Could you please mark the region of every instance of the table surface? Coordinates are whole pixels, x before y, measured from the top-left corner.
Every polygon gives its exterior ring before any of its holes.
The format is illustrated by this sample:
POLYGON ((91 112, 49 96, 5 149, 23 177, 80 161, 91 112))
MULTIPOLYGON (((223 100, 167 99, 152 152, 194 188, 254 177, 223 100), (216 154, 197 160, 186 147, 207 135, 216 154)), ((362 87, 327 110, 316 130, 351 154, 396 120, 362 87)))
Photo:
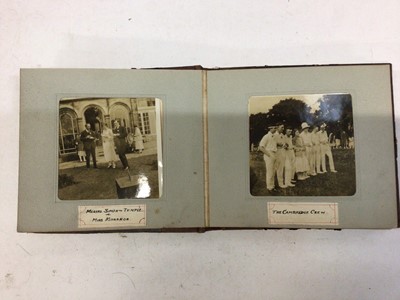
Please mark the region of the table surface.
POLYGON ((117 184, 120 188, 124 188, 138 186, 139 184, 138 179, 139 181, 140 176, 136 175, 131 175, 131 177, 128 176, 124 177, 117 178, 115 179, 117 184))
MULTIPOLYGON (((191 1, 94 1, 49 1, 4 1, 0 2, 0 66, 1 113, 0 138, 3 142, 0 148, 0 177, 2 196, 0 203, 0 299, 341 299, 400 299, 399 277, 400 273, 400 230, 225 230, 202 233, 136 233, 120 232, 93 234, 35 234, 17 233, 19 110, 19 68, 141 68, 197 65, 217 67, 389 62, 393 64, 393 86, 396 120, 400 110, 400 33, 400 1, 353 0, 225 1, 221 0, 191 1)), ((41 143, 31 147, 47 147, 41 143)))

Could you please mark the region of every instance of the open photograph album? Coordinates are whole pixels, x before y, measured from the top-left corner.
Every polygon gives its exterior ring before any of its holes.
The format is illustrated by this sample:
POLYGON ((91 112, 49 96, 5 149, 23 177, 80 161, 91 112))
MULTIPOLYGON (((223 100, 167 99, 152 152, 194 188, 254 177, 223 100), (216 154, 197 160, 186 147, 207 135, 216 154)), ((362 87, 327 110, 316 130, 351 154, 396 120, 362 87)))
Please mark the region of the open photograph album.
POLYGON ((346 65, 259 67, 220 69, 191 68, 126 70, 108 69, 21 69, 18 232, 64 232, 132 230, 141 231, 160 230, 164 231, 242 228, 320 228, 333 229, 356 228, 398 228, 398 201, 396 147, 392 87, 391 64, 355 64, 346 65))

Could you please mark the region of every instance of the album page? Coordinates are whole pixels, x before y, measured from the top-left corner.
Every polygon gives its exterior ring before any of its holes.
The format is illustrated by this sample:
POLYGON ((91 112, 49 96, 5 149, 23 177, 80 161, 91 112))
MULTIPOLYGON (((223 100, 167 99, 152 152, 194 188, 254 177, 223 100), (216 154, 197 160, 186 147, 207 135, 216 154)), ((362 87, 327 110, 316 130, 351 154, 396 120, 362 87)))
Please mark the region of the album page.
POLYGON ((397 192, 394 123, 392 106, 391 69, 390 64, 366 65, 305 66, 209 71, 207 75, 208 99, 208 131, 210 216, 210 227, 273 228, 388 228, 397 227, 397 192))
POLYGON ((169 228, 203 228, 205 224, 204 206, 203 115, 202 71, 149 70, 22 69, 21 74, 19 201, 18 230, 32 232, 64 232, 118 230, 145 230, 169 228))

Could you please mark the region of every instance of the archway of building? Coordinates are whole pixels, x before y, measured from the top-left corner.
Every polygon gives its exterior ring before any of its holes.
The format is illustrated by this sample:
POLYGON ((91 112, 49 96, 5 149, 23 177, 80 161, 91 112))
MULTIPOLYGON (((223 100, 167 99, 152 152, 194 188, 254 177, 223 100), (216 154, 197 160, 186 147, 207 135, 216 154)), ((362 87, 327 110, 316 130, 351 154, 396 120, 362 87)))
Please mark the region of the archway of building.
POLYGON ((127 128, 129 132, 131 128, 130 112, 129 108, 125 105, 120 103, 117 103, 110 108, 110 111, 111 127, 115 121, 118 121, 123 127, 127 128))
POLYGON ((102 110, 97 106, 90 106, 84 111, 85 123, 91 125, 91 129, 95 131, 96 133, 100 133, 103 129, 104 117, 102 110))

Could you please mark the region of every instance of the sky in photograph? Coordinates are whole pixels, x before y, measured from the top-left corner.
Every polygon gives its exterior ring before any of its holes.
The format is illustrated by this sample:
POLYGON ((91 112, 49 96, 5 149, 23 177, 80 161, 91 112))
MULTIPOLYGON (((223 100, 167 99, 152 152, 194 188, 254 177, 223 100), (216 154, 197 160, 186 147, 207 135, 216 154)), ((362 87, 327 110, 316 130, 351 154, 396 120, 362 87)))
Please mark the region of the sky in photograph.
POLYGON ((249 114, 266 113, 277 103, 282 100, 291 98, 303 101, 304 102, 311 107, 311 113, 313 113, 319 109, 319 103, 317 102, 324 94, 309 94, 307 95, 285 95, 263 96, 254 96, 250 97, 249 102, 249 114))

